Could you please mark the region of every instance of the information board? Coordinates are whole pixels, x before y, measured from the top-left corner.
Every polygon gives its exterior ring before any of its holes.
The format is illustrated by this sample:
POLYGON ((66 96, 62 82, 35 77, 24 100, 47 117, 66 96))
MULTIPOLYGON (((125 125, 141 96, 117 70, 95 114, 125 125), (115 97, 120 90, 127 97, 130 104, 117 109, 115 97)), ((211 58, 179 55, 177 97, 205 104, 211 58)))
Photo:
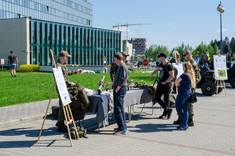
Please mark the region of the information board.
POLYGON ((227 77, 227 73, 226 60, 226 56, 222 55, 215 55, 213 56, 214 60, 213 58, 214 62, 214 69, 215 79, 218 80, 225 80, 229 79, 227 77))
POLYGON ((58 68, 53 68, 53 72, 55 80, 57 85, 57 90, 58 88, 59 95, 61 99, 62 103, 64 106, 70 103, 71 103, 71 101, 67 88, 64 78, 61 68, 62 67, 56 67, 58 68))

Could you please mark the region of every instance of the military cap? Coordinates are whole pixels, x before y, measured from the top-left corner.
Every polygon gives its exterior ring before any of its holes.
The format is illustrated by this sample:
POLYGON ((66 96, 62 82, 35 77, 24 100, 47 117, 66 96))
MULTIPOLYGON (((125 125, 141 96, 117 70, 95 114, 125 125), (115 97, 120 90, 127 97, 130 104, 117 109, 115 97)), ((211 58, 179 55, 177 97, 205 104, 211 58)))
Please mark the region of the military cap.
POLYGON ((71 57, 71 55, 68 55, 70 54, 66 51, 61 51, 60 54, 61 58, 62 57, 66 56, 71 57))
POLYGON ((123 51, 121 53, 125 56, 127 57, 128 56, 130 55, 126 53, 128 52, 123 51))
POLYGON ((160 58, 158 57, 165 57, 166 58, 167 57, 166 53, 161 53, 156 57, 160 58))

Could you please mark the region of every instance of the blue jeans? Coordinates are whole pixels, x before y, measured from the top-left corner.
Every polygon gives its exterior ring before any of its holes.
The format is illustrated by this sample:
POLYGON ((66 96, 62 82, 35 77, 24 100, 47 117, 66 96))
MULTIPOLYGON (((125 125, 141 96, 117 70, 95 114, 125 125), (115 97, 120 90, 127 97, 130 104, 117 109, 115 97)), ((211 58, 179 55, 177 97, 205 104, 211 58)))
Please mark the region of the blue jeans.
POLYGON ((113 90, 114 104, 114 113, 115 117, 118 127, 119 130, 125 130, 126 128, 126 120, 124 108, 124 97, 126 94, 126 87, 121 87, 119 91, 116 94, 115 90, 116 88, 115 86, 113 90))
POLYGON ((183 126, 187 127, 188 125, 188 116, 189 118, 188 110, 188 106, 189 102, 188 98, 190 97, 190 93, 189 95, 185 94, 187 95, 178 95, 176 99, 176 109, 179 116, 183 124, 183 126))

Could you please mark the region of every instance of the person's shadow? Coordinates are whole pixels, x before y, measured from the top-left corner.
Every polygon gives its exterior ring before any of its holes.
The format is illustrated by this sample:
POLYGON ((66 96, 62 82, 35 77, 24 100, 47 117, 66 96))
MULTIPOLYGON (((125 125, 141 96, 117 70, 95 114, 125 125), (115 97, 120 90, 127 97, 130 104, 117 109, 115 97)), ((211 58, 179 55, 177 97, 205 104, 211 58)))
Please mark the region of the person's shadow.
POLYGON ((177 125, 169 124, 142 124, 134 126, 134 128, 138 128, 136 129, 132 129, 133 127, 129 127, 128 131, 132 132, 141 133, 145 133, 160 132, 167 132, 176 131, 177 129, 177 125))

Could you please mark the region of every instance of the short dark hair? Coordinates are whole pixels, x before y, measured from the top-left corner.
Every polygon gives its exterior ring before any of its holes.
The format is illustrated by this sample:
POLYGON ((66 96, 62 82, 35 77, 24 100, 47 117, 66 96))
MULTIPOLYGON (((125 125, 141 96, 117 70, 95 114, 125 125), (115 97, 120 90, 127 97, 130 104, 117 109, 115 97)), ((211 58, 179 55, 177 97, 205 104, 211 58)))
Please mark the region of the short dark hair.
POLYGON ((123 60, 123 54, 119 52, 117 53, 115 53, 114 58, 117 58, 119 60, 123 60))
POLYGON ((14 53, 11 49, 10 53, 13 54, 14 53))

